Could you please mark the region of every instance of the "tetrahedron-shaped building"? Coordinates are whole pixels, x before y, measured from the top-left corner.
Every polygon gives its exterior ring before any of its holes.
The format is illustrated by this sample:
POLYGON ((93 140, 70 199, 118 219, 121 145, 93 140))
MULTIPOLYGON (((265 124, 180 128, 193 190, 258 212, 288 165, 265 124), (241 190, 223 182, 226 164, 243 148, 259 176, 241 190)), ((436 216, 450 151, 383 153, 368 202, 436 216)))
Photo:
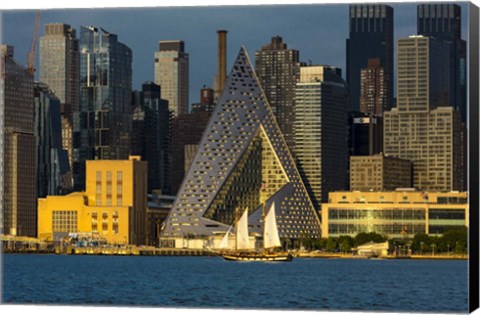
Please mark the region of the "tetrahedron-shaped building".
POLYGON ((225 233, 235 221, 238 211, 249 209, 249 231, 261 236, 263 217, 263 209, 269 209, 270 205, 275 202, 278 231, 283 243, 288 245, 292 240, 308 237, 317 238, 321 237, 321 225, 290 153, 245 50, 242 46, 223 91, 204 133, 195 158, 182 184, 172 209, 163 227, 161 238, 163 246, 188 247, 208 246, 208 242, 216 235, 225 233))

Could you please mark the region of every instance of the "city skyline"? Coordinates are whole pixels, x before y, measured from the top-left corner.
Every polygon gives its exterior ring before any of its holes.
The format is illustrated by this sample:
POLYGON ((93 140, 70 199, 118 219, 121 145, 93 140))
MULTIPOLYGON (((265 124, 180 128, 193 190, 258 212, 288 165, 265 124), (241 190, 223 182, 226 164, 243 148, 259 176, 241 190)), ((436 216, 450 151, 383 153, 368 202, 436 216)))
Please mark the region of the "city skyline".
MULTIPOLYGON (((119 40, 133 49, 133 90, 139 90, 145 81, 154 81, 154 54, 160 40, 184 40, 185 49, 190 55, 190 72, 189 105, 198 101, 198 92, 204 85, 214 88, 213 81, 217 71, 217 30, 224 29, 228 31, 227 60, 227 70, 231 67, 237 50, 243 44, 251 56, 274 36, 280 35, 291 49, 300 50, 300 61, 315 64, 326 64, 341 68, 343 77, 346 78, 346 51, 345 40, 348 36, 348 3, 331 3, 307 5, 289 5, 186 7, 126 8, 67 9, 42 10, 40 36, 44 36, 44 25, 48 23, 68 23, 79 32, 80 26, 96 25, 118 35, 119 40)), ((2 43, 14 46, 18 60, 26 65, 26 58, 33 36, 34 10, 2 11, 3 36, 2 43)), ((394 15, 394 46, 397 40, 417 33, 416 20, 417 16, 416 3, 393 3, 394 15)), ((466 2, 461 2, 462 14, 462 39, 467 37, 468 8, 466 2)), ((38 57, 36 80, 38 78, 38 57)))

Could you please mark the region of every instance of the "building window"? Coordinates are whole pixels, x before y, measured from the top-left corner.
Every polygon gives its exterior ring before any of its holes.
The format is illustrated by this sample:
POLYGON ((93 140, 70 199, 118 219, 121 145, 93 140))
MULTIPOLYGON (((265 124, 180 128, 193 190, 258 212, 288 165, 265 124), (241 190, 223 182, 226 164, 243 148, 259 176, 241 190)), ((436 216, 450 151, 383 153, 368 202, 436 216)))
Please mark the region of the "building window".
POLYGON ((73 233, 78 231, 77 220, 77 211, 70 211, 60 210, 56 211, 56 210, 52 212, 52 232, 64 232, 73 233))
POLYGON ((105 235, 107 233, 108 229, 108 212, 103 212, 102 215, 102 231, 105 235))
POLYGON ((123 172, 121 171, 117 171, 117 201, 116 205, 118 206, 122 206, 123 202, 123 172))
POLYGON ((101 171, 97 171, 96 174, 96 205, 98 206, 102 204, 101 202, 102 196, 102 176, 101 171))
POLYGON ((112 204, 112 172, 108 171, 106 173, 106 204, 107 206, 111 206, 112 204))
POLYGON ((98 230, 98 216, 97 212, 92 212, 91 217, 91 226, 92 232, 97 232, 98 230))
POLYGON ((119 233, 118 218, 118 211, 114 211, 112 215, 112 229, 114 234, 118 234, 119 233))

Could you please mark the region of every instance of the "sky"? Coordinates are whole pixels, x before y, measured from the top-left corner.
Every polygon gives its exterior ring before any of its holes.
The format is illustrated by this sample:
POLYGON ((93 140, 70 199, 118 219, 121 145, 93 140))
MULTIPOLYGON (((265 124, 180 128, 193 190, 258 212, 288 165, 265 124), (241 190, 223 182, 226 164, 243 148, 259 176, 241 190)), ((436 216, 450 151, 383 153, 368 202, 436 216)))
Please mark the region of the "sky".
MULTIPOLYGON (((78 38, 80 25, 94 25, 118 35, 118 40, 131 48, 133 52, 133 89, 141 89, 141 84, 146 81, 154 81, 154 53, 158 48, 159 40, 185 40, 185 48, 190 58, 190 104, 199 101, 200 89, 205 85, 213 88, 213 78, 217 71, 217 29, 227 29, 227 74, 241 46, 245 46, 253 64, 255 59, 255 51, 270 42, 272 36, 280 35, 290 48, 299 50, 301 61, 340 67, 344 78, 346 74, 345 60, 346 56, 345 42, 348 37, 348 4, 331 3, 326 4, 223 6, 121 8, 67 9, 50 9, 41 11, 41 25, 40 36, 44 35, 44 24, 49 23, 66 23, 76 28, 78 38)), ((15 46, 15 59, 25 64, 32 40, 35 16, 34 10, 2 10, 0 20, 0 43, 15 46)), ((394 3, 390 4, 394 9, 394 40, 416 34, 416 2, 411 3, 394 3)), ((462 37, 467 38, 467 3, 460 3, 462 7, 462 37)))

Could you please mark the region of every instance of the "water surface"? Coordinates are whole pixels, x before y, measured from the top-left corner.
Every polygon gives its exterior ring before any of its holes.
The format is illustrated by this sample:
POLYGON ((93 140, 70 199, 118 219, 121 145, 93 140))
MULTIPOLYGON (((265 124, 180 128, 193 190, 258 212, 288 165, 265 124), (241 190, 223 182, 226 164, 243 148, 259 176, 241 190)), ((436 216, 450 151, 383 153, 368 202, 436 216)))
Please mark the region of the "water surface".
POLYGON ((68 304, 160 306, 228 308, 339 310, 413 311, 420 312, 468 312, 468 290, 467 261, 405 260, 298 259, 284 263, 246 262, 230 262, 218 257, 79 256, 65 255, 29 255, 7 254, 3 256, 3 303, 22 304, 68 304))

